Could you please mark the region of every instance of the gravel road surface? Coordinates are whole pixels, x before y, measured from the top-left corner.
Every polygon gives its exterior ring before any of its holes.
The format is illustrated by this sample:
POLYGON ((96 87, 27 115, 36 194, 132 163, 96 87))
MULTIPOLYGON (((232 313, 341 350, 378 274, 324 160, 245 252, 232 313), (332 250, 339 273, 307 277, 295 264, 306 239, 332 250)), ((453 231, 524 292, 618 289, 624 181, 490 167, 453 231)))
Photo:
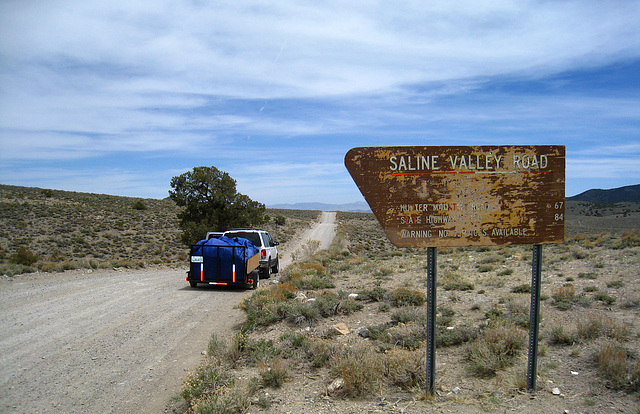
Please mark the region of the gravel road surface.
MULTIPOLYGON (((185 279, 186 269, 164 269, 75 271, 55 274, 40 273, 0 279, 0 413, 162 413, 168 406, 169 400, 180 392, 182 379, 197 365, 212 333, 216 333, 223 338, 232 336, 246 317, 237 307, 241 300, 251 292, 240 289, 208 287, 190 288, 185 279)), ((325 248, 333 237, 335 213, 324 213, 320 222, 296 243, 289 243, 287 252, 281 252, 283 268, 290 262, 290 253, 307 239, 319 240, 325 248)))
POLYGON ((17 413, 106 413, 163 412, 168 400, 179 392, 182 378, 198 362, 212 332, 225 332, 232 336, 233 328, 244 320, 244 314, 236 307, 247 291, 209 288, 191 289, 184 279, 185 271, 178 270, 69 272, 61 274, 41 274, 21 276, 12 281, 2 279, 0 302, 0 412, 17 413))

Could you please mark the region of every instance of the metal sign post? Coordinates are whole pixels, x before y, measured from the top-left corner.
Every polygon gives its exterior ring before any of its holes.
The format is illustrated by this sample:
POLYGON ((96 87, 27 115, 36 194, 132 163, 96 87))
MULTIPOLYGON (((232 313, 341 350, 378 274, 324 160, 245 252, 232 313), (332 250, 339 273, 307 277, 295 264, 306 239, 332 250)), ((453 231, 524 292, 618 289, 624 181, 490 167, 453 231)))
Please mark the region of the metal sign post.
POLYGON ((398 247, 424 247, 428 248, 427 315, 427 394, 433 396, 435 379, 436 311, 436 247, 520 245, 534 245, 528 375, 527 390, 535 390, 539 317, 541 244, 564 242, 565 190, 565 147, 556 145, 494 146, 432 146, 362 147, 352 148, 345 156, 345 165, 392 244, 398 247))
POLYGON ((426 391, 428 396, 434 396, 435 388, 435 359, 436 337, 436 285, 437 263, 437 247, 429 247, 427 250, 427 324, 426 331, 427 335, 426 364, 426 391))
POLYGON ((539 314, 541 286, 541 275, 542 249, 542 245, 533 245, 532 273, 531 296, 530 314, 529 343, 527 373, 527 391, 531 392, 536 390, 537 364, 538 343, 539 331, 539 314))

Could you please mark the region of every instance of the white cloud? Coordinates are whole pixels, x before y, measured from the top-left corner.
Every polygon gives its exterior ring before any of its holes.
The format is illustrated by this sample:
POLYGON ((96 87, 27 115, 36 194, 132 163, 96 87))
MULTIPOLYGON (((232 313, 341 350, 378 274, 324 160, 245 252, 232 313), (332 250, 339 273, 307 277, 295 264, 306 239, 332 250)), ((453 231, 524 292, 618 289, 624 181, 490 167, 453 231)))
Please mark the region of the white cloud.
MULTIPOLYGON (((363 1, 268 1, 214 2, 155 0, 146 2, 65 0, 0 1, 0 157, 6 164, 29 160, 74 160, 129 152, 189 158, 189 162, 232 166, 239 161, 279 176, 281 185, 292 189, 315 185, 332 195, 331 188, 346 185, 335 164, 336 152, 347 144, 335 137, 330 149, 321 148, 325 136, 345 134, 365 140, 383 130, 403 145, 423 133, 427 138, 449 132, 438 139, 456 140, 456 127, 478 135, 481 126, 491 128, 486 136, 501 130, 513 141, 557 139, 558 131, 569 131, 568 143, 574 151, 602 140, 601 132, 616 131, 624 134, 606 139, 612 148, 636 132, 640 102, 636 97, 600 96, 529 95, 525 92, 489 95, 482 88, 493 79, 540 79, 551 74, 633 60, 640 56, 640 2, 583 0, 570 2, 489 0, 409 1, 390 3, 363 1), (265 161, 282 158, 291 165, 265 161), (550 138, 540 136, 551 130, 550 138)), ((589 170, 589 162, 599 149, 580 153, 568 171, 581 177, 601 171, 608 176, 619 174, 619 170, 595 159, 599 168, 589 170)), ((113 172, 114 180, 122 190, 137 177, 113 172)), ((246 184, 251 191, 262 191, 258 184, 246 184)))
POLYGON ((125 76, 155 79, 159 88, 167 91, 215 94, 244 98, 326 96, 387 90, 407 84, 528 71, 543 73, 565 69, 578 63, 600 65, 622 55, 637 56, 640 49, 640 34, 635 29, 640 8, 637 2, 542 2, 450 1, 445 3, 401 2, 389 7, 362 2, 345 3, 341 2, 290 2, 266 3, 259 1, 196 6, 193 2, 66 2, 39 2, 37 7, 4 6, 3 32, 13 40, 2 47, 3 55, 13 62, 51 62, 70 73, 90 69, 108 80, 125 76))
POLYGON ((640 157, 611 158, 602 156, 602 157, 587 159, 567 159, 566 175, 573 179, 582 179, 586 178, 597 179, 616 179, 635 182, 640 180, 640 157))

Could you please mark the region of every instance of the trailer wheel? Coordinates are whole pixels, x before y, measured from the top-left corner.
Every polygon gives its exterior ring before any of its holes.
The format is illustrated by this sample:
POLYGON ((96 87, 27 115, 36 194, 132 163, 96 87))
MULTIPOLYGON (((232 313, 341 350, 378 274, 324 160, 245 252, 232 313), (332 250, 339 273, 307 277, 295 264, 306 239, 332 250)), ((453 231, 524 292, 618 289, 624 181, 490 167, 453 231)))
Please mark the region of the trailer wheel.
POLYGON ((191 287, 194 288, 198 287, 197 286, 197 282, 191 281, 189 282, 191 287))
POLYGON ((253 284, 249 286, 252 288, 250 289, 256 290, 259 286, 260 276, 260 272, 256 272, 253 280, 253 284))

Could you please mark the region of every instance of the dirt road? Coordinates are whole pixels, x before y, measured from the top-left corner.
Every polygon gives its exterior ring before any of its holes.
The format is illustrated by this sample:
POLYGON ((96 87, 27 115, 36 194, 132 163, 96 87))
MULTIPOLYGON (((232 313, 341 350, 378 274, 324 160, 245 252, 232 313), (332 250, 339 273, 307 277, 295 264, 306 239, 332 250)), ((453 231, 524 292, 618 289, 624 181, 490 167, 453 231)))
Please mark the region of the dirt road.
POLYGON ((298 239, 296 243, 290 243, 285 250, 279 250, 280 256, 280 263, 283 268, 289 265, 292 261, 291 256, 300 246, 310 240, 316 240, 320 242, 318 249, 324 249, 328 248, 334 237, 336 231, 335 226, 336 212, 322 212, 319 222, 314 226, 309 229, 298 239))
MULTIPOLYGON (((179 394, 182 378, 198 364, 212 332, 223 338, 232 336, 235 328, 245 320, 244 314, 236 307, 248 291, 205 287, 193 289, 184 281, 185 270, 76 271, 56 274, 36 274, 19 276, 11 280, 3 276, 0 282, 0 413, 162 413, 170 398, 179 394)), ((299 244, 311 237, 326 247, 333 236, 335 213, 325 213, 316 227, 322 229, 304 235, 299 244)), ((288 251, 294 251, 297 243, 290 243, 283 254, 283 266, 290 261, 288 251)))

